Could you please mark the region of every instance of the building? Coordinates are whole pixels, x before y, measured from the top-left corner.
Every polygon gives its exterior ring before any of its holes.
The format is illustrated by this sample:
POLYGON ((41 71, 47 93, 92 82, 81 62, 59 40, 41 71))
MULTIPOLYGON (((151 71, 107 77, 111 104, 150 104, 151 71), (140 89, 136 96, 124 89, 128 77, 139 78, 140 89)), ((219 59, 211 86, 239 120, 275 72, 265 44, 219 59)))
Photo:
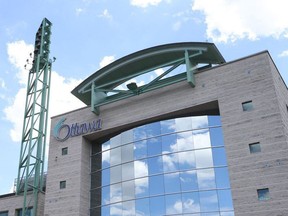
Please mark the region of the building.
MULTIPOLYGON (((267 50, 262 52, 230 62, 226 62, 214 44, 189 42, 163 45, 146 49, 124 57, 95 72, 71 92, 89 106, 52 118, 44 212, 44 216, 65 215, 177 215, 206 216, 259 216, 288 216, 288 120, 288 101, 287 88, 267 50), (131 79, 138 76, 155 75, 155 69, 160 75, 146 84, 137 84, 131 79)), ((7 206, 7 199, 16 199, 15 196, 0 197, 0 215, 14 215, 7 206)))

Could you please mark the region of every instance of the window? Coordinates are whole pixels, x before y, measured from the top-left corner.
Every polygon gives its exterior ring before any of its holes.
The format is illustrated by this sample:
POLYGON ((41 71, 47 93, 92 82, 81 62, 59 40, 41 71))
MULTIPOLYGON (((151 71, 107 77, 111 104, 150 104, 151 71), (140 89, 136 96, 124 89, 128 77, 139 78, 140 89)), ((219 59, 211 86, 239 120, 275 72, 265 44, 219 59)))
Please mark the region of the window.
MULTIPOLYGON (((32 214, 32 207, 29 207, 26 212, 25 216, 31 216, 32 214)), ((22 216, 22 209, 17 209, 16 212, 16 216, 22 216)))
POLYGON ((62 155, 67 155, 68 153, 68 147, 64 147, 66 148, 62 148, 62 155))
POLYGON ((256 153, 262 152, 261 151, 261 147, 259 142, 255 143, 253 143, 249 144, 249 149, 251 154, 256 153))
POLYGON ((243 111, 249 111, 253 110, 253 106, 252 101, 246 101, 248 102, 244 102, 243 101, 242 106, 243 111))
POLYGON ((259 189, 257 190, 258 198, 259 201, 268 200, 270 199, 269 194, 269 188, 265 188, 263 189, 259 189))
POLYGON ((62 189, 66 188, 66 181, 60 181, 60 189, 62 189))
POLYGON ((0 211, 0 216, 8 216, 8 211, 2 211, 1 213, 0 211))

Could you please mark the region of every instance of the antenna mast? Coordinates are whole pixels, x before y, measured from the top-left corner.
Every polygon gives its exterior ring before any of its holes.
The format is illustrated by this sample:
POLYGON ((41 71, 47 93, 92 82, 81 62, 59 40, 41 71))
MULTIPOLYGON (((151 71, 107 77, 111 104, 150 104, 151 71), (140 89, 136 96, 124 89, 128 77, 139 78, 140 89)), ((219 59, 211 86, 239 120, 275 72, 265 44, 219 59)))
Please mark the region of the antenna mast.
POLYGON ((39 192, 44 193, 44 172, 43 174, 44 167, 45 151, 47 131, 48 114, 49 96, 50 92, 51 70, 52 62, 49 58, 51 29, 52 24, 48 19, 44 18, 36 34, 33 60, 32 67, 29 71, 27 89, 25 109, 21 145, 20 156, 16 189, 16 194, 18 195, 23 193, 24 199, 23 203, 22 216, 26 216, 27 212, 31 212, 33 216, 37 216, 38 196, 39 192), (33 191, 31 198, 28 202, 27 198, 30 191, 33 191), (30 209, 31 205, 34 208, 30 209))

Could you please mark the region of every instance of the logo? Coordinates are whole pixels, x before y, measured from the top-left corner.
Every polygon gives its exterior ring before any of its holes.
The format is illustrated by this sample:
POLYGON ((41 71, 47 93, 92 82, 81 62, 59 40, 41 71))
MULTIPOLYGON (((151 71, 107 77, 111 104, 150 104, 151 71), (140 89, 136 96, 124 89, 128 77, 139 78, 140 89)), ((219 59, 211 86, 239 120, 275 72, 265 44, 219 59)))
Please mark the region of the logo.
POLYGON ((62 142, 68 139, 68 138, 77 136, 92 132, 103 129, 102 128, 102 120, 100 119, 98 119, 88 123, 84 123, 78 124, 80 123, 74 123, 70 125, 64 123, 66 119, 67 118, 61 118, 57 123, 54 128, 53 131, 53 135, 55 138, 57 140, 61 142, 62 142))

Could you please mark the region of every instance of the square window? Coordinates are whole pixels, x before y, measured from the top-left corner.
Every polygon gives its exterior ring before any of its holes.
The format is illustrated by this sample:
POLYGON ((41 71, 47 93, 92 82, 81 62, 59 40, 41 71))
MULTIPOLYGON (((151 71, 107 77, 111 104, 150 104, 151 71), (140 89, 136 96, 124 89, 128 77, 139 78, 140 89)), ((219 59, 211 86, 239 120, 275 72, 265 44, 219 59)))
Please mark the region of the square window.
POLYGON ((251 154, 256 153, 262 152, 261 151, 261 147, 259 142, 255 143, 253 143, 249 144, 249 149, 251 154))
MULTIPOLYGON (((34 208, 30 207, 26 210, 26 212, 25 216, 31 216, 32 214, 32 209, 34 208)), ((17 209, 16 212, 16 216, 22 216, 22 209, 17 209)))
POLYGON ((60 181, 60 189, 62 189, 66 188, 66 181, 60 181))
POLYGON ((253 106, 252 101, 246 101, 248 102, 244 102, 243 101, 242 106, 243 111, 249 111, 253 110, 253 106))
POLYGON ((0 216, 8 216, 8 211, 1 211, 0 214, 0 216))
POLYGON ((268 200, 270 199, 269 194, 269 188, 266 188, 262 189, 257 189, 258 199, 259 201, 268 200))
POLYGON ((67 155, 68 153, 68 147, 64 147, 66 148, 62 148, 62 155, 67 155))

